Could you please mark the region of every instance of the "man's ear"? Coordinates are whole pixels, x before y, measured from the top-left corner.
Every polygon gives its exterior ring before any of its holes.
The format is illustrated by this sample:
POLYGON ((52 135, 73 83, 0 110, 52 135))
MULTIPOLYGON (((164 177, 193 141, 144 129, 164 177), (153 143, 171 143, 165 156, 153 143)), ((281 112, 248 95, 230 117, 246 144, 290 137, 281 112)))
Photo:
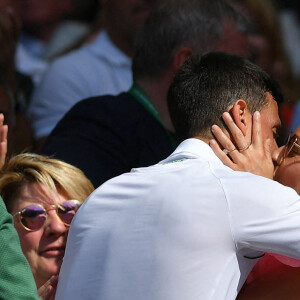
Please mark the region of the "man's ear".
POLYGON ((237 126, 242 132, 244 135, 245 137, 247 133, 247 129, 252 126, 251 120, 251 115, 249 111, 248 112, 247 103, 242 99, 240 99, 236 101, 233 106, 230 110, 230 112, 234 121, 237 126))
POLYGON ((172 65, 173 70, 174 74, 176 74, 181 65, 193 54, 193 50, 191 48, 187 47, 181 47, 181 48, 177 50, 174 56, 173 62, 172 65))

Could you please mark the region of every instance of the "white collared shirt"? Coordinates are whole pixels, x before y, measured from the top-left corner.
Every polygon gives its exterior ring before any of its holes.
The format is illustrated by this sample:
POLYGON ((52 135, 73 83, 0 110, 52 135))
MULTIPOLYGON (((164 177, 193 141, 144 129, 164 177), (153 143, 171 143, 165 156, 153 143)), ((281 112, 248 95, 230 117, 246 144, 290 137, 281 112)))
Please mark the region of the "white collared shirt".
POLYGON ((40 81, 43 75, 47 69, 48 67, 48 62, 40 58, 34 56, 28 52, 28 51, 22 44, 18 44, 16 50, 15 61, 16 59, 16 66, 17 70, 26 75, 31 77, 32 81, 36 86, 40 81))
POLYGON ((33 128, 34 137, 39 138, 46 136, 50 133, 57 123, 71 107, 84 98, 108 94, 115 95, 127 90, 132 84, 131 59, 113 44, 106 31, 101 31, 99 35, 93 43, 85 45, 79 49, 57 59, 50 65, 41 82, 35 91, 27 114, 33 128))
POLYGON ((112 179, 100 186, 86 201, 75 216, 70 229, 65 256, 60 274, 56 300, 81 299, 118 300, 122 299, 139 300, 193 300, 197 299, 214 300, 234 300, 252 268, 264 251, 275 252, 300 258, 300 199, 295 191, 269 179, 244 172, 234 171, 223 165, 208 145, 198 139, 188 139, 179 145, 173 154, 159 164, 146 168, 140 168, 112 179))

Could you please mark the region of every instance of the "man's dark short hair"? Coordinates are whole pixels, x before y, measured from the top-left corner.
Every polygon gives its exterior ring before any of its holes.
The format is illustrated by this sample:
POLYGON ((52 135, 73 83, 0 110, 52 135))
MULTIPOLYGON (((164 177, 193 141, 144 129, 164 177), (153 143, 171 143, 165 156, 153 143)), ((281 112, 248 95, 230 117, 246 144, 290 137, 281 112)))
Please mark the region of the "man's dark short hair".
POLYGON ((202 53, 214 50, 223 33, 224 21, 225 19, 233 21, 234 26, 241 32, 247 31, 248 27, 248 23, 244 17, 235 11, 232 7, 222 0, 161 0, 154 8, 140 30, 137 34, 135 42, 135 53, 132 67, 134 80, 142 78, 151 78, 159 76, 171 63, 177 50, 181 47, 190 47, 196 53, 202 53))
POLYGON ((267 105, 266 92, 269 92, 277 102, 282 102, 282 96, 279 85, 272 77, 256 65, 244 58, 239 56, 218 52, 213 52, 202 55, 193 55, 182 65, 174 79, 168 93, 168 104, 170 115, 178 137, 180 141, 187 138, 194 137, 198 135, 205 138, 212 138, 211 129, 212 124, 216 124, 223 128, 222 113, 226 111, 239 99, 244 99, 247 103, 248 109, 252 115, 257 110, 259 111, 267 105))

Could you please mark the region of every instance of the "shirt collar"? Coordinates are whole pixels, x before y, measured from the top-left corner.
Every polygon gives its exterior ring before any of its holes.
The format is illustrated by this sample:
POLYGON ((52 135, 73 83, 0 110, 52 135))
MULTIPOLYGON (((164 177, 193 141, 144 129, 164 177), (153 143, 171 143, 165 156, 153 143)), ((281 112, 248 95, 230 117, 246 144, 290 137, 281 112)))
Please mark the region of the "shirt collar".
POLYGON ((45 43, 41 40, 26 34, 24 33, 20 36, 19 41, 19 42, 31 55, 40 59, 42 59, 46 49, 46 43, 45 43))
POLYGON ((92 52, 93 52, 94 55, 98 56, 114 65, 120 66, 124 65, 125 66, 131 66, 131 58, 130 58, 118 48, 115 45, 111 40, 106 30, 102 30, 96 39, 93 43, 87 46, 88 50, 92 52))
POLYGON ((191 138, 182 142, 170 156, 166 159, 160 162, 161 163, 166 163, 174 161, 172 160, 191 159, 201 159, 207 161, 223 164, 221 160, 217 157, 209 145, 201 140, 195 138, 191 138))

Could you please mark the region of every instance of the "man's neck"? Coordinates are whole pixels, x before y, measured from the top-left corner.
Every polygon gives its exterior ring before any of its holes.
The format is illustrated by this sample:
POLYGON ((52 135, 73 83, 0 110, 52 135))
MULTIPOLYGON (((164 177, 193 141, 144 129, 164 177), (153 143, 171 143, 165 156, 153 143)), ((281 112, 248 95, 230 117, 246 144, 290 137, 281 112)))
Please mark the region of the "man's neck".
POLYGON ((201 136, 195 136, 192 138, 198 139, 206 143, 207 144, 209 144, 211 139, 206 138, 201 136))
POLYGON ((166 129, 172 132, 174 132, 174 128, 170 118, 170 116, 167 104, 167 93, 169 85, 164 82, 164 80, 160 78, 161 79, 144 79, 136 80, 136 84, 141 88, 148 97, 160 116, 162 123, 165 128, 166 129))

